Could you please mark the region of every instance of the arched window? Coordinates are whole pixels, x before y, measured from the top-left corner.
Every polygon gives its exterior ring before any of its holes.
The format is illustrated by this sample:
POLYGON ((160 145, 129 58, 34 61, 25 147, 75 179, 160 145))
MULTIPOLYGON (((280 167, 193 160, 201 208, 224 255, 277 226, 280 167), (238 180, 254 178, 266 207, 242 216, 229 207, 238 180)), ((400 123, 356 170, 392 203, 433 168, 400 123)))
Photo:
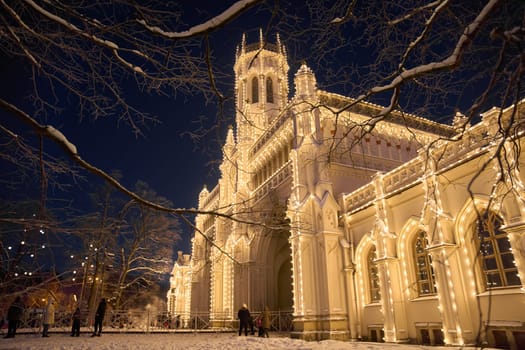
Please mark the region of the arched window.
POLYGON ((417 287, 419 296, 436 294, 435 282, 434 284, 435 279, 431 257, 427 251, 428 243, 425 232, 421 231, 416 236, 413 243, 414 251, 414 257, 416 272, 417 287))
POLYGON ((268 103, 272 103, 274 102, 273 93, 273 82, 271 78, 269 76, 266 80, 266 99, 268 103))
POLYGON ((380 296, 379 277, 377 265, 375 261, 376 257, 376 250, 375 246, 368 251, 367 261, 370 296, 370 302, 375 303, 380 301, 380 296))
POLYGON ((252 80, 251 89, 252 87, 252 103, 256 103, 259 102, 259 94, 258 79, 257 77, 253 77, 252 80))
POLYGON ((484 274, 485 284, 488 289, 500 287, 520 285, 521 283, 509 240, 507 235, 501 228, 503 221, 500 217, 493 212, 487 211, 481 216, 481 220, 477 220, 475 227, 477 228, 477 236, 482 268, 484 274))

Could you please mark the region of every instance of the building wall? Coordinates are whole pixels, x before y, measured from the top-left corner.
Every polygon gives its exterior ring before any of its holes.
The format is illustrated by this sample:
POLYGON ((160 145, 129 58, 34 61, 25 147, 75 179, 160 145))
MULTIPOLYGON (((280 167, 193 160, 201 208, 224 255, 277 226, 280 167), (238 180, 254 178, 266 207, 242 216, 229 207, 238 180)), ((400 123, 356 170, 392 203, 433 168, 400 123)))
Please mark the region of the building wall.
POLYGON ((167 294, 167 301, 168 313, 174 325, 177 319, 181 326, 187 326, 190 320, 191 309, 192 285, 191 281, 192 275, 190 256, 179 251, 177 260, 172 270, 170 277, 170 288, 167 294))
MULTIPOLYGON (((523 173, 517 168, 509 168, 495 195, 491 193, 498 171, 490 157, 499 137, 494 118, 503 116, 503 124, 511 110, 494 109, 485 113, 480 124, 470 128, 463 137, 454 139, 455 127, 440 124, 415 116, 394 112, 367 132, 366 125, 383 107, 318 90, 314 73, 304 64, 294 76, 294 96, 288 99, 288 70, 285 47, 278 40, 276 45, 266 44, 262 37, 255 46, 242 42, 236 56, 235 70, 237 105, 236 125, 229 130, 224 147, 220 181, 211 192, 204 188, 199 197, 199 211, 218 211, 223 215, 234 215, 235 221, 211 214, 199 214, 196 219, 197 231, 193 240, 192 310, 209 310, 212 326, 235 322, 237 309, 246 302, 253 311, 269 309, 293 312, 294 336, 306 339, 344 339, 460 345, 486 341, 498 345, 506 339, 514 347, 524 329, 525 301, 522 287, 525 276, 523 257, 524 233, 523 173), (520 276, 520 283, 488 289, 480 262, 479 245, 470 227, 477 220, 475 207, 480 213, 489 210, 501 216, 504 231, 510 239, 514 261, 509 271, 520 276), (272 98, 268 99, 268 78, 272 81, 272 98)), ((506 145, 509 164, 523 164, 523 155, 514 158, 511 145, 506 145)))
MULTIPOLYGON (((415 181, 404 181, 384 192, 391 178, 403 179, 395 174, 404 171, 403 166, 376 177, 375 194, 370 195, 364 206, 358 206, 360 196, 366 188, 344 196, 342 202, 347 239, 358 243, 355 251, 357 290, 360 306, 361 328, 356 337, 370 336, 370 330, 379 324, 384 329, 386 341, 436 342, 441 339, 445 344, 456 345, 480 343, 485 341, 492 345, 505 346, 516 349, 523 345, 522 340, 524 332, 523 251, 524 226, 521 173, 514 173, 512 184, 501 182, 499 191, 491 194, 496 178, 500 172, 495 161, 491 160, 496 142, 489 144, 488 139, 495 140, 490 133, 491 120, 487 117, 479 124, 470 129, 459 143, 445 143, 438 145, 434 151, 439 160, 428 159, 428 153, 423 153, 411 163, 417 165, 419 160, 432 165, 419 170, 415 181), (501 217, 502 223, 501 232, 506 237, 495 244, 502 249, 510 245, 512 258, 506 260, 514 284, 490 286, 484 274, 483 255, 479 255, 480 244, 477 240, 476 208, 479 214, 489 210, 501 217), (414 236, 423 231, 428 242, 425 252, 431 257, 436 291, 427 295, 419 295, 417 287, 417 262, 413 245, 414 236), (369 297, 371 289, 369 285, 370 273, 366 259, 367 253, 374 246, 378 252, 374 263, 379 265, 381 302, 370 302, 369 297), (506 343, 496 340, 502 333, 507 336, 506 343), (442 157, 442 151, 449 147, 448 156, 442 157), (383 219, 380 210, 386 212, 383 219)), ((506 154, 512 166, 522 164, 523 160, 515 159, 511 152, 506 154)), ((520 137, 516 142, 518 149, 524 142, 520 137)), ((502 112, 510 113, 509 109, 502 112)))

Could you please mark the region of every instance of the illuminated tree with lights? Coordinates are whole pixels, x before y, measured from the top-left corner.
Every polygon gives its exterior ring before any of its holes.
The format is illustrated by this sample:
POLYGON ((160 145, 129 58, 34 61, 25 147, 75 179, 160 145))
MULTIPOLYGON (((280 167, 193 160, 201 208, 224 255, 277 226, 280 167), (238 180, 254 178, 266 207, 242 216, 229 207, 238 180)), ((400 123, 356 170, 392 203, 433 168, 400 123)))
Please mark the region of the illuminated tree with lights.
POLYGON ((4 203, 1 211, 7 214, 3 219, 0 228, 0 261, 1 265, 0 288, 2 295, 7 296, 18 293, 27 289, 31 288, 33 292, 37 290, 47 290, 51 281, 56 281, 57 275, 63 275, 58 271, 53 257, 52 246, 58 244, 55 233, 56 223, 50 216, 44 220, 38 212, 39 204, 34 202, 24 203, 4 203))
MULTIPOLYGON (((77 244, 81 247, 71 254, 73 268, 71 272, 73 284, 80 285, 78 299, 80 305, 90 311, 95 309, 100 298, 104 297, 117 309, 121 309, 125 304, 133 303, 136 291, 155 290, 152 285, 159 282, 169 271, 173 263, 175 244, 179 238, 177 218, 169 214, 156 211, 133 200, 127 201, 109 186, 104 186, 92 195, 93 201, 97 206, 97 211, 78 218, 74 232, 77 244)), ((157 195, 147 184, 139 181, 133 189, 145 198, 169 205, 169 201, 157 195)))

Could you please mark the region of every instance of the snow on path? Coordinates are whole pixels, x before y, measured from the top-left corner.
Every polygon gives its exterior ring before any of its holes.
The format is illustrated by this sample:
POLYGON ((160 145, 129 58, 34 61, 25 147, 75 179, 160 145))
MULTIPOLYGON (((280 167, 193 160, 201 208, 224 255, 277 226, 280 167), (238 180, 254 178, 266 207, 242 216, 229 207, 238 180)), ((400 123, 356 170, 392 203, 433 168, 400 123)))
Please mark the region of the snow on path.
MULTIPOLYGON (((79 337, 71 337, 67 334, 53 334, 48 338, 43 338, 39 335, 31 334, 21 334, 11 339, 0 339, 0 349, 11 350, 133 350, 243 350, 274 350, 278 349, 321 350, 379 350, 383 349, 394 350, 448 350, 460 348, 389 344, 381 343, 345 342, 329 340, 318 342, 308 342, 301 340, 274 336, 270 338, 262 338, 251 336, 238 336, 232 333, 210 333, 190 334, 186 333, 164 334, 121 334, 104 334, 100 337, 91 337, 87 334, 83 334, 79 337)), ((462 350, 475 349, 463 347, 462 350)))

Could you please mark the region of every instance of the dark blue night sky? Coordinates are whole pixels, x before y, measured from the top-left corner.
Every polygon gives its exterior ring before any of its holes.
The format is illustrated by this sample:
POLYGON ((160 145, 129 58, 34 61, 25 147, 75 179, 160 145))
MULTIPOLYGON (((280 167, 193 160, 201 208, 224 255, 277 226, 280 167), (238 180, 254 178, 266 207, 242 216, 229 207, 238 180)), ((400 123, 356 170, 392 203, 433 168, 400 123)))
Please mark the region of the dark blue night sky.
MULTIPOLYGON (((127 125, 121 124, 114 118, 92 120, 88 118, 79 121, 77 106, 58 91, 59 104, 63 109, 60 115, 40 121, 52 125, 63 132, 76 147, 81 157, 104 171, 120 170, 123 175, 122 183, 130 189, 139 180, 146 182, 160 195, 166 197, 178 208, 191 208, 197 206, 198 195, 204 184, 210 189, 216 184, 218 176, 218 162, 221 158, 221 148, 228 125, 233 123, 235 112, 233 103, 235 47, 240 43, 243 32, 248 34, 248 43, 258 41, 259 27, 265 29, 271 16, 270 10, 263 12, 254 8, 210 35, 216 66, 229 76, 221 77, 219 86, 228 99, 224 105, 224 110, 219 128, 211 132, 201 143, 196 144, 183 132, 195 130, 200 126, 194 121, 202 117, 206 120, 205 127, 215 126, 218 111, 215 104, 206 104, 203 95, 152 96, 146 93, 138 93, 132 79, 122 81, 132 105, 157 117, 161 123, 149 123, 142 130, 144 135, 136 136, 127 125)), ((338 63, 361 65, 371 59, 370 52, 355 50, 348 53, 343 49, 330 58, 331 66, 325 66, 326 61, 318 61, 310 55, 308 33, 305 30, 305 40, 288 47, 290 90, 293 95, 293 75, 305 57, 309 59, 306 63, 312 68, 322 89, 352 96, 356 91, 345 90, 347 84, 354 76, 340 76, 339 86, 330 80, 324 80, 325 73, 330 72, 337 78, 338 63)), ((20 77, 29 76, 18 61, 0 55, 0 97, 30 106, 27 96, 31 89, 31 82, 20 77)), ((191 1, 185 9, 185 21, 189 27, 207 20, 224 10, 235 1, 191 1)), ((450 103, 448 110, 427 111, 429 115, 436 115, 438 121, 449 122, 455 107, 461 104, 470 105, 478 94, 476 90, 472 89, 465 92, 450 103)), ((294 25, 308 29, 310 15, 298 8, 306 4, 283 0, 280 4, 282 12, 292 6, 297 20, 294 25)), ((70 194, 78 207, 83 207, 89 182, 80 182, 70 194)), ((191 231, 185 229, 182 242, 178 242, 178 249, 189 252, 191 231)), ((352 29, 364 29, 348 27, 348 36, 337 43, 344 45, 353 40, 352 29)), ((0 118, 16 126, 16 119, 0 111, 0 118)), ((4 187, 0 187, 4 199, 14 198, 14 194, 4 187)), ((282 27, 280 32, 283 43, 287 44, 286 27, 282 27)), ((276 32, 269 32, 269 41, 274 42, 276 32)), ((378 96, 376 102, 380 103, 382 97, 378 96)), ((445 52, 449 47, 442 47, 445 52)), ((5 173, 10 169, 2 169, 5 173)))

